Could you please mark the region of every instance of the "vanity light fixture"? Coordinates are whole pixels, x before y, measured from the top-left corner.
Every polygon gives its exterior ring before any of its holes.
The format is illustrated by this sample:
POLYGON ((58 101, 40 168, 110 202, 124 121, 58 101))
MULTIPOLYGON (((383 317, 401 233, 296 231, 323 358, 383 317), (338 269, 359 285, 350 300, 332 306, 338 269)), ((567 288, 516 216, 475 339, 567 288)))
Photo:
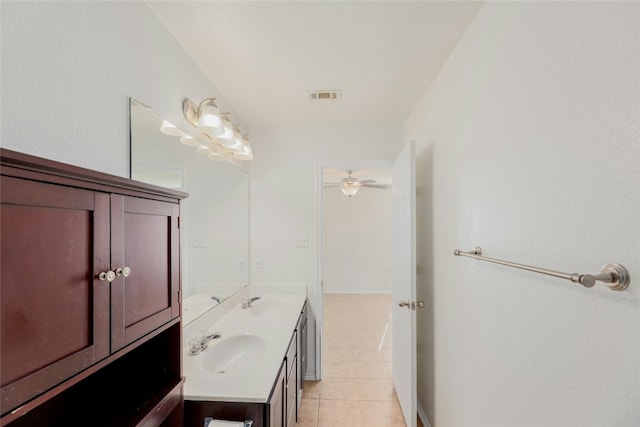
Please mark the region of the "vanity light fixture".
POLYGON ((234 143, 229 146, 225 147, 224 151, 229 153, 234 154, 241 152, 244 148, 244 140, 239 128, 239 126, 234 124, 233 126, 234 136, 234 143))
POLYGON ((174 125, 166 120, 163 120, 161 124, 160 131, 165 134, 167 135, 176 136, 180 136, 184 135, 184 133, 174 125))
POLYGON ((225 130, 223 122, 214 98, 205 98, 197 107, 193 102, 188 99, 183 100, 183 113, 186 120, 197 128, 201 132, 212 138, 223 134, 225 130))
POLYGON ((233 157, 239 160, 252 160, 253 158, 252 150, 248 139, 248 135, 243 135, 244 146, 242 151, 237 153, 233 153, 233 157))
POLYGON ((217 142, 226 148, 230 148, 236 141, 235 134, 233 127, 229 118, 229 113, 222 113, 221 116, 224 127, 224 132, 220 135, 212 138, 217 142))
POLYGON ((176 136, 181 136, 181 143, 197 147, 197 152, 206 155, 213 160, 229 160, 233 158, 240 160, 253 160, 252 151, 238 125, 232 125, 230 118, 230 113, 220 113, 215 98, 205 98, 198 106, 189 99, 183 99, 183 113, 186 120, 195 127, 198 132, 195 136, 188 135, 173 126, 177 131, 176 136))
POLYGON ((183 134, 180 138, 180 142, 184 145, 196 147, 200 145, 200 144, 196 139, 189 135, 183 134))

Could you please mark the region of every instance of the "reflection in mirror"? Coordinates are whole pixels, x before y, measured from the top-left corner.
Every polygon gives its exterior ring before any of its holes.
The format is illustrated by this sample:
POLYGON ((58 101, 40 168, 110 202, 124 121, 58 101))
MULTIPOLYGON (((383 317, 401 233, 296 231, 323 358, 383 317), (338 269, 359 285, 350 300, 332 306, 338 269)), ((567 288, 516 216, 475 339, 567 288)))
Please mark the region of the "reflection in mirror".
POLYGON ((164 120, 143 104, 131 99, 130 111, 131 129, 131 179, 187 192, 190 196, 181 203, 181 255, 183 302, 183 324, 186 325, 247 285, 249 280, 248 265, 248 222, 249 178, 246 172, 228 162, 209 160, 206 155, 198 154, 194 147, 181 144, 179 136, 166 135, 159 130, 164 120))

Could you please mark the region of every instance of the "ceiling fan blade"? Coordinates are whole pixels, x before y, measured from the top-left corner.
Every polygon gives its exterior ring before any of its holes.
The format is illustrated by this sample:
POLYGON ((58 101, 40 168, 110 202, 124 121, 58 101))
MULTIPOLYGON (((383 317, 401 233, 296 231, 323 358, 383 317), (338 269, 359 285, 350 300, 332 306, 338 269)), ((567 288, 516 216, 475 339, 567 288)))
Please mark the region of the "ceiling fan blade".
POLYGON ((369 179, 367 180, 359 180, 358 182, 362 183, 363 184, 375 183, 377 181, 369 179))
POLYGON ((332 184, 324 184, 324 188, 333 188, 338 187, 341 185, 339 184, 334 184, 330 183, 332 184))
POLYGON ((363 184, 362 187, 372 188, 381 189, 385 189, 390 188, 390 185, 380 184, 363 184))

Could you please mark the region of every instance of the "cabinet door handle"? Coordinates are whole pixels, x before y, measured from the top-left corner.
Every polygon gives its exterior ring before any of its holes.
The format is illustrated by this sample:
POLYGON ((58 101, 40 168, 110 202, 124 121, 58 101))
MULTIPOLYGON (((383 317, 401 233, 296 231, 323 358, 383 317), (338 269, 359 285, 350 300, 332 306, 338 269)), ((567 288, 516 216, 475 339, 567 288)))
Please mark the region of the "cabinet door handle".
POLYGON ((102 281, 106 281, 111 282, 116 278, 116 273, 110 270, 105 272, 100 272, 98 275, 98 279, 102 281))
POLYGON ((131 270, 130 268, 125 266, 126 267, 118 268, 115 271, 115 275, 118 276, 122 276, 127 277, 131 274, 131 270))

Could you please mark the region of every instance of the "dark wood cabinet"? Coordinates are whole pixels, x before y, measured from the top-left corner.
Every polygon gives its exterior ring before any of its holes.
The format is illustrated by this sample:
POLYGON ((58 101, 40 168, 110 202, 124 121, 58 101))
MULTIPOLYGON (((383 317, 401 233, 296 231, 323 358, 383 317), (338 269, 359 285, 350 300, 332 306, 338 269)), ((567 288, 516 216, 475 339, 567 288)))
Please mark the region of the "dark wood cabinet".
POLYGON ((88 395, 118 402, 107 411, 120 421, 102 425, 135 425, 141 421, 139 409, 128 419, 129 405, 154 401, 162 407, 145 425, 159 425, 158 414, 169 416, 174 410, 181 410, 182 404, 176 405, 176 392, 181 396, 179 229, 179 203, 184 194, 2 149, 1 153, 0 312, 0 388, 2 425, 57 425, 53 420, 78 421, 86 409, 105 410, 104 404, 89 403, 88 395), (152 390, 145 384, 130 385, 126 373, 164 379, 152 390), (72 401, 81 406, 68 413, 61 409, 72 401), (130 401, 114 398, 108 392, 131 397, 130 401), (158 360, 145 363, 144 355, 158 360))
POLYGON ((179 206, 174 203, 111 194, 111 216, 112 220, 111 235, 111 261, 112 271, 118 268, 128 267, 132 273, 127 277, 119 276, 111 284, 111 299, 112 303, 111 316, 111 350, 115 351, 131 343, 152 330, 180 316, 179 299, 179 239, 178 228, 179 206))
POLYGON ((286 362, 284 360, 276 380, 274 386, 271 396, 267 405, 267 413, 266 417, 269 421, 268 427, 286 427, 286 418, 285 414, 286 402, 286 362))
POLYGON ((301 401, 307 367, 307 335, 308 337, 307 328, 307 303, 305 302, 301 311, 296 330, 298 338, 297 345, 297 362, 298 366, 297 379, 297 386, 298 390, 297 397, 297 404, 299 409, 301 401))

